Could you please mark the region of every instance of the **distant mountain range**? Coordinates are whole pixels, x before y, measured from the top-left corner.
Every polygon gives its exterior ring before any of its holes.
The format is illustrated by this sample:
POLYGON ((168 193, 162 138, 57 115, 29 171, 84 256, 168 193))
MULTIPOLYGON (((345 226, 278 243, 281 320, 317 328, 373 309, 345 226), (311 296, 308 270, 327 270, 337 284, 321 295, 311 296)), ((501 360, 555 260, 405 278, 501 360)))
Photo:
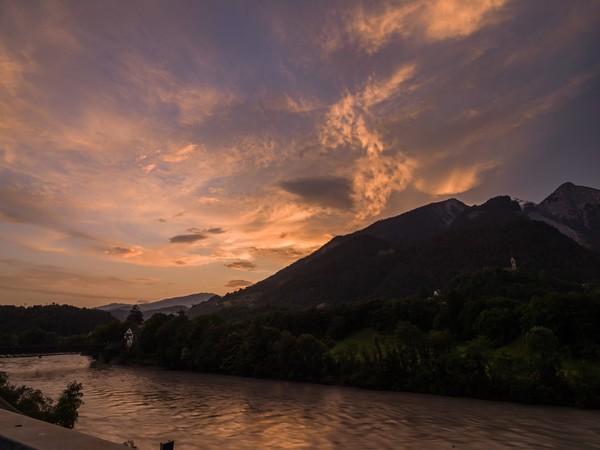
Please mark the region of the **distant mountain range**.
MULTIPOLYGON (((147 319, 156 313, 175 314, 181 311, 187 311, 193 306, 206 301, 216 295, 211 293, 198 293, 185 296, 166 299, 154 302, 142 303, 137 304, 144 315, 144 318, 147 319)), ((112 303, 107 305, 96 307, 97 309, 109 312, 115 317, 122 321, 126 319, 134 305, 122 303, 112 303)))
POLYGON ((567 280, 581 282, 593 278, 600 278, 600 190, 565 183, 538 205, 504 196, 492 198, 482 205, 468 206, 456 199, 426 205, 398 216, 379 221, 363 229, 344 236, 338 236, 310 255, 299 260, 270 277, 247 288, 221 297, 216 296, 191 308, 188 315, 210 313, 224 308, 257 307, 306 307, 376 298, 398 298, 414 295, 426 295, 448 286, 451 280, 462 273, 483 268, 507 268, 513 256, 518 267, 534 268, 567 280))

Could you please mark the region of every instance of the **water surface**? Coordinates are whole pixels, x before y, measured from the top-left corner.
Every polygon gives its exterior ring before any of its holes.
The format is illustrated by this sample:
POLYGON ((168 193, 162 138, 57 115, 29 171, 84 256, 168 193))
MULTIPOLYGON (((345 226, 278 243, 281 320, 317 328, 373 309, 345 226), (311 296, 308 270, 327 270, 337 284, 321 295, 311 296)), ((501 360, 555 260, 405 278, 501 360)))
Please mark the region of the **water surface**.
POLYGON ((0 370, 7 372, 13 384, 27 384, 55 397, 74 379, 83 384, 84 400, 75 429, 119 443, 132 439, 140 449, 158 449, 161 441, 174 440, 176 449, 257 448, 419 448, 459 449, 464 448, 560 448, 567 449, 600 448, 600 412, 556 407, 544 407, 415 394, 364 390, 279 381, 250 379, 147 368, 92 364, 90 358, 74 355, 59 355, 40 358, 0 359, 0 370))

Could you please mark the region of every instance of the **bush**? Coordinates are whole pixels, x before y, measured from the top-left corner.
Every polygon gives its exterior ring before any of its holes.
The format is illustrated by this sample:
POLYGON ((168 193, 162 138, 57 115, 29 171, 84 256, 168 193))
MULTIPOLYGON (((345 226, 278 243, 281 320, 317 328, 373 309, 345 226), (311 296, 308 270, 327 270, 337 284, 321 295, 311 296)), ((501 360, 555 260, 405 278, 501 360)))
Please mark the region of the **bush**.
POLYGON ((82 385, 75 381, 71 382, 63 392, 56 403, 49 397, 44 396, 42 392, 33 388, 26 386, 15 387, 9 383, 5 372, 0 372, 0 396, 22 413, 30 417, 59 425, 66 428, 73 428, 78 419, 78 409, 82 403, 82 385))

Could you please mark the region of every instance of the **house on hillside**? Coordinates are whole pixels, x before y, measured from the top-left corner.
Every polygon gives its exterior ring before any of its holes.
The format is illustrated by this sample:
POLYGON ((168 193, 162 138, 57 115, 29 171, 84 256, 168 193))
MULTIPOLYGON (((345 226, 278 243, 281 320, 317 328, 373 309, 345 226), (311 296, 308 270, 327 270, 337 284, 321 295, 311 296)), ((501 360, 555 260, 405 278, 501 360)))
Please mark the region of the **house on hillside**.
POLYGON ((135 340, 141 329, 141 327, 139 326, 135 326, 128 328, 124 335, 124 338, 127 348, 131 348, 135 340))
POLYGON ((511 267, 508 267, 504 269, 507 271, 517 271, 517 267, 515 258, 512 256, 511 256, 510 260, 511 264, 511 267))

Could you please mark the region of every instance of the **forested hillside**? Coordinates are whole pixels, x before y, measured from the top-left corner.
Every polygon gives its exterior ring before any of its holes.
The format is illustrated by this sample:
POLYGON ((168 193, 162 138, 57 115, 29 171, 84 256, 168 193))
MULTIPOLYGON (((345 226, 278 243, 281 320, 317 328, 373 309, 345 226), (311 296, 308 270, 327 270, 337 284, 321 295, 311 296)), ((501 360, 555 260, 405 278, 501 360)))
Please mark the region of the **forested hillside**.
POLYGON ((100 325, 114 320, 110 313, 94 309, 80 308, 68 305, 53 304, 46 305, 37 305, 28 307, 7 305, 0 305, 0 345, 15 345, 52 344, 58 342, 59 338, 63 338, 78 335, 86 335, 100 325))

